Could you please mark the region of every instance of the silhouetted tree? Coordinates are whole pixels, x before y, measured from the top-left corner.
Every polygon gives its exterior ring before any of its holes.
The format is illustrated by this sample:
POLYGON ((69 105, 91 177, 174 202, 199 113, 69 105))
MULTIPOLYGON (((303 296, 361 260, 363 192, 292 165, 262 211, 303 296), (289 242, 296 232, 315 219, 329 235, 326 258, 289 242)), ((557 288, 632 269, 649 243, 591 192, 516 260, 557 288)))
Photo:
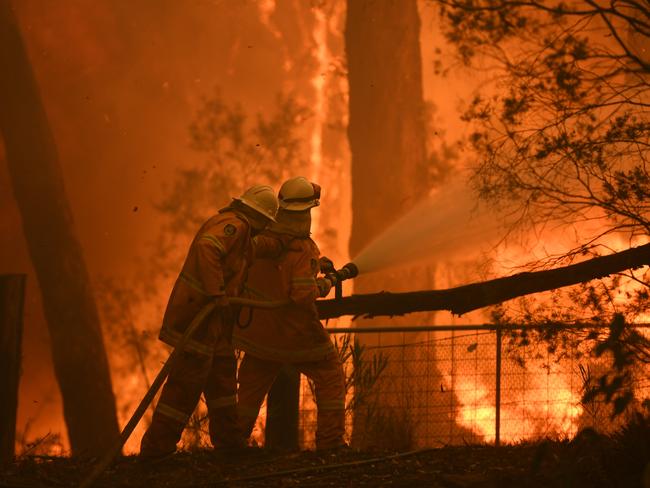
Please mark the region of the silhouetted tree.
POLYGON ((6 148, 7 161, 14 195, 18 205, 30 254, 39 282, 49 329, 56 376, 62 393, 64 415, 73 454, 96 455, 108 448, 118 436, 115 403, 106 355, 100 329, 100 323, 80 244, 75 234, 71 211, 67 201, 56 147, 11 3, 7 0, 0 0, 0 70, 4 73, 0 78, 0 127, 6 148))
POLYGON ((476 128, 469 140, 480 157, 474 173, 474 183, 481 197, 499 207, 506 207, 519 215, 518 223, 539 228, 551 222, 578 225, 587 222, 600 224, 597 233, 583 235, 581 245, 586 246, 609 234, 624 233, 631 238, 650 233, 650 177, 648 166, 650 151, 650 52, 650 8, 646 2, 624 1, 611 3, 592 0, 551 4, 547 2, 498 0, 460 1, 440 0, 445 34, 467 66, 489 59, 497 82, 491 86, 484 86, 471 102, 464 116, 476 128))

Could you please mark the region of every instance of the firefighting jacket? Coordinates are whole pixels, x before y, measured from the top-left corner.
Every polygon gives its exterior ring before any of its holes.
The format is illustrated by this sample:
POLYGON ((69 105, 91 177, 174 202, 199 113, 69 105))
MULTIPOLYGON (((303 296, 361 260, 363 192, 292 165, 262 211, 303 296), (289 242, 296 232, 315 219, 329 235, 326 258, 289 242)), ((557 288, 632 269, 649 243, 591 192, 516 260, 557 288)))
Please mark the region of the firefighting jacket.
MULTIPOLYGON (((255 254, 255 245, 252 240, 250 226, 246 218, 228 209, 224 209, 203 224, 191 243, 185 262, 172 290, 163 319, 163 323, 159 337, 165 343, 175 346, 192 320, 205 304, 216 296, 223 295, 234 297, 241 295, 247 272, 255 254)), ((224 317, 222 310, 217 309, 206 319, 186 345, 185 351, 207 356, 215 355, 228 356, 233 354, 231 342, 232 320, 228 317, 224 317)), ((277 250, 266 247, 262 244, 257 248, 260 255, 277 253, 277 250)), ((270 246, 275 241, 265 241, 270 246)))
POLYGON ((310 238, 298 238, 265 230, 261 237, 265 238, 274 237, 283 243, 284 250, 279 257, 272 259, 256 259, 250 269, 245 292, 251 298, 270 300, 291 300, 291 305, 275 310, 254 310, 249 324, 243 328, 236 326, 233 335, 233 345, 249 354, 262 359, 284 362, 301 362, 322 360, 335 351, 328 334, 319 320, 315 300, 320 296, 315 277, 319 271, 319 248, 310 238))

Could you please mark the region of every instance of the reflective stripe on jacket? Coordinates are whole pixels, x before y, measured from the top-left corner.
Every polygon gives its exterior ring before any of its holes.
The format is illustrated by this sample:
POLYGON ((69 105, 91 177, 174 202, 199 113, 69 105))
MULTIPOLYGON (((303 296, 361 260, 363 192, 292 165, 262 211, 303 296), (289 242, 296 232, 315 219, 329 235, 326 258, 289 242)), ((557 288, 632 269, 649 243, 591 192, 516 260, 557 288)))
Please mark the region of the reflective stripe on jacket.
MULTIPOLYGON (((191 321, 205 304, 215 296, 225 294, 232 297, 241 295, 247 270, 253 258, 250 225, 247 219, 227 209, 212 217, 202 225, 192 242, 185 262, 172 290, 164 316, 159 339, 174 347, 191 321)), ((203 355, 217 354, 225 356, 234 354, 231 343, 231 324, 225 324, 219 312, 215 311, 205 321, 186 346, 185 350, 203 355)))
POLYGON ((285 362, 319 361, 336 351, 319 319, 314 301, 320 296, 315 278, 319 271, 318 259, 320 254, 318 247, 310 238, 298 238, 265 230, 257 239, 260 242, 266 239, 275 239, 281 241, 284 250, 279 257, 272 259, 256 259, 249 271, 245 293, 252 298, 267 300, 291 299, 291 305, 275 310, 254 310, 250 325, 244 329, 236 327, 233 334, 233 345, 251 355, 264 359, 285 362))

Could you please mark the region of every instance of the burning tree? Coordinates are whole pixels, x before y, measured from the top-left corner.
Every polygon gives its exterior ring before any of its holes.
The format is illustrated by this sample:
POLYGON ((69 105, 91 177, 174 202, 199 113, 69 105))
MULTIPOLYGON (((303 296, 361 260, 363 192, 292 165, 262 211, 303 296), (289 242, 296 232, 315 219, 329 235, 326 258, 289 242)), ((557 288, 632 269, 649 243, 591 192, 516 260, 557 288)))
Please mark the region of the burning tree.
MULTIPOLYGON (((468 141, 479 157, 473 169, 473 184, 481 199, 513 218, 512 231, 542 232, 551 227, 573 230, 578 238, 575 248, 532 264, 536 267, 573 259, 584 254, 597 254, 599 247, 614 246, 616 241, 647 242, 650 225, 650 175, 647 168, 650 151, 650 46, 650 7, 647 2, 586 0, 559 3, 503 0, 436 0, 441 12, 441 26, 457 57, 467 67, 489 64, 492 73, 499 74, 470 101, 462 118, 475 127, 468 141)), ((611 322, 610 337, 602 341, 597 353, 612 352, 615 366, 628 367, 634 361, 622 361, 613 345, 626 336, 620 331, 620 321, 638 319, 648 313, 648 272, 628 272, 624 278, 619 276, 570 290, 567 301, 554 296, 550 304, 532 300, 522 301, 519 313, 500 308, 494 316, 499 320, 553 320, 568 321, 582 319, 611 322)), ((624 386, 625 378, 604 376, 596 388, 612 399, 612 385, 624 386)), ((632 399, 628 396, 616 405, 620 412, 632 399)), ((637 346, 647 346, 634 335, 637 346)))

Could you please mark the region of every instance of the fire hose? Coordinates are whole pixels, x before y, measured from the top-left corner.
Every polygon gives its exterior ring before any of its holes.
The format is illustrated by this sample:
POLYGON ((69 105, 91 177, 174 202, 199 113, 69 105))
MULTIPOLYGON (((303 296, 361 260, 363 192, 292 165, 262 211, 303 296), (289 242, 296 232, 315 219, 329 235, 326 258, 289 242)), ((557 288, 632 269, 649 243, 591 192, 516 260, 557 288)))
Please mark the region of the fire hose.
MULTIPOLYGON (((80 484, 81 488, 89 488, 105 470, 119 453, 146 411, 160 388, 166 379, 173 363, 202 322, 214 311, 217 306, 216 302, 210 302, 202 308, 189 325, 159 372, 128 422, 122 430, 120 435, 116 442, 96 466, 89 476, 80 484)), ((269 309, 279 308, 290 304, 290 300, 263 301, 236 297, 228 299, 230 304, 254 308, 269 309)))
MULTIPOLYGON (((174 360, 182 351, 190 338, 205 319, 218 305, 214 302, 210 302, 202 308, 192 321, 171 353, 128 422, 123 429, 116 443, 100 461, 90 475, 80 484, 80 488, 89 488, 117 456, 139 422, 167 377, 174 360)), ((333 262, 329 261, 321 270, 335 289, 335 298, 342 298, 342 282, 355 277, 360 273, 355 263, 348 263, 340 269, 335 269, 333 262)), ((229 304, 245 307, 265 309, 271 309, 280 308, 290 304, 291 300, 284 300, 266 301, 235 297, 229 299, 229 304)))

